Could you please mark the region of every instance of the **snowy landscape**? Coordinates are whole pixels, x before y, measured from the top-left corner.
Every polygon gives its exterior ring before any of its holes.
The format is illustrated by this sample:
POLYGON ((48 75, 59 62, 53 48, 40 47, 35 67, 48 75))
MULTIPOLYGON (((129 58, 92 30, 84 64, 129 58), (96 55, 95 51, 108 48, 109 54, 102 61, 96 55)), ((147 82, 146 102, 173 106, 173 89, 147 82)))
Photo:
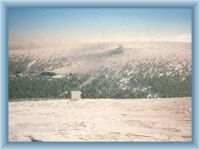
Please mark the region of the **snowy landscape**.
POLYGON ((19 98, 41 98, 33 96, 39 96, 35 90, 38 88, 44 92, 52 93, 52 95, 45 95, 45 97, 56 98, 70 98, 70 90, 81 90, 83 98, 137 98, 176 97, 191 97, 191 84, 192 74, 191 51, 191 43, 181 42, 128 42, 126 43, 110 43, 88 44, 71 47, 38 49, 28 50, 13 50, 9 51, 10 75, 10 86, 14 88, 10 90, 10 98, 14 99, 19 98), (46 80, 50 88, 45 90, 40 87, 31 87, 31 84, 38 82, 46 84, 46 80), (68 87, 62 84, 64 80, 68 80, 71 83, 64 83, 71 85, 68 87), (23 92, 23 86, 26 86, 27 83, 28 87, 26 87, 27 93, 23 92), (16 91, 21 91, 22 91, 21 97, 16 91), (93 91, 90 94, 88 90, 93 91), (24 81, 23 85, 20 84, 24 81))
POLYGON ((9 141, 38 141, 42 142, 49 141, 174 141, 178 141, 187 142, 191 141, 191 79, 192 75, 191 66, 191 43, 169 42, 134 42, 129 44, 115 43, 84 45, 83 47, 42 49, 24 50, 13 50, 9 51, 10 64, 14 68, 10 68, 10 84, 20 83, 16 85, 10 85, 16 88, 9 91, 15 90, 19 94, 21 89, 23 95, 14 95, 19 97, 10 100, 9 107, 9 141), (84 98, 79 101, 70 101, 70 92, 72 88, 82 91, 82 96, 84 98), (36 91, 44 93, 47 92, 49 99, 40 96, 36 91), (162 89, 161 91, 156 91, 156 88, 162 89), (39 85, 43 88, 37 89, 39 85), (50 95, 56 91, 55 95, 50 95), (169 98, 171 97, 181 97, 179 98, 169 98), (70 86, 66 88, 67 83, 70 86), (64 80, 71 81, 68 83, 64 80), (32 98, 30 94, 34 94, 32 98), (119 99, 124 97, 127 99, 119 99), (151 83, 156 82, 157 84, 151 83))
POLYGON ((10 142, 69 142, 73 141, 90 142, 192 142, 192 8, 186 8, 88 8, 20 8, 8 8, 8 57, 9 69, 8 138, 10 142))
POLYGON ((115 141, 122 142, 168 142, 192 142, 191 107, 191 98, 163 98, 161 99, 117 99, 119 100, 111 99, 100 99, 96 100, 92 99, 85 99, 80 101, 60 100, 48 100, 41 99, 37 101, 27 101, 13 102, 9 103, 9 141, 13 142, 16 141, 24 141, 29 142, 33 141, 44 142, 52 142, 59 141, 63 142, 68 141, 89 141, 106 142, 110 141, 115 142, 115 141))

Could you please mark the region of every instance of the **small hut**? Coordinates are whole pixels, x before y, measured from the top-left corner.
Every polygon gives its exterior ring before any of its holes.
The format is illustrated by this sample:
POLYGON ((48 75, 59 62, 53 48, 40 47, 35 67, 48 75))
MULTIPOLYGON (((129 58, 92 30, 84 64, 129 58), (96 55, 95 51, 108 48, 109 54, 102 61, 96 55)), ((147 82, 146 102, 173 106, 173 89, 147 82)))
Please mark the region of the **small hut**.
POLYGON ((73 101, 77 100, 81 100, 81 91, 71 91, 71 100, 73 101))

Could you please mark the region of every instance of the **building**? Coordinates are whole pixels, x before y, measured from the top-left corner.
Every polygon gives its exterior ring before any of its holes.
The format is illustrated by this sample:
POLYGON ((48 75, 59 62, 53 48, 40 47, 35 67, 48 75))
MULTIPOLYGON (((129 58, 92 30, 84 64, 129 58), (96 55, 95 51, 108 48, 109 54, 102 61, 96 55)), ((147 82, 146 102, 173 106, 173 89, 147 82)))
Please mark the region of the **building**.
POLYGON ((71 91, 71 100, 81 100, 81 91, 71 91))

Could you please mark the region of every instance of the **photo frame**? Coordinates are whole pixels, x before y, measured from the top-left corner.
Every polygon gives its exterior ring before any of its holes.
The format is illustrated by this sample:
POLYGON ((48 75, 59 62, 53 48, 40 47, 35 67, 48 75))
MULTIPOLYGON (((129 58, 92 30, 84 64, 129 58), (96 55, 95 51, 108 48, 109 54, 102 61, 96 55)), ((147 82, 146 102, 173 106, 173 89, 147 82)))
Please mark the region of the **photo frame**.
POLYGON ((88 1, 35 1, 7 1, 5 0, 0 2, 0 21, 1 25, 0 30, 1 35, 0 39, 1 43, 0 47, 0 73, 0 84, 1 82, 0 90, 0 95, 1 99, 0 104, 0 115, 1 119, 0 130, 0 149, 63 149, 67 148, 72 149, 100 149, 131 149, 129 148, 137 149, 191 149, 195 150, 200 148, 199 142, 199 137, 200 133, 199 126, 200 122, 199 121, 199 80, 200 73, 199 68, 199 59, 200 55, 199 50, 199 38, 200 32, 199 28, 200 14, 200 5, 199 1, 180 1, 182 0, 176 1, 131 1, 92 1, 94 2, 88 1), (114 142, 83 142, 85 143, 77 142, 59 142, 39 143, 35 142, 29 143, 22 142, 18 143, 12 142, 8 142, 8 77, 8 27, 7 12, 9 8, 14 8, 17 7, 25 7, 29 8, 36 7, 49 7, 54 7, 62 8, 60 7, 79 8, 89 8, 93 7, 104 8, 155 8, 192 8, 192 142, 166 142, 168 143, 160 142, 122 142, 118 143, 114 142))

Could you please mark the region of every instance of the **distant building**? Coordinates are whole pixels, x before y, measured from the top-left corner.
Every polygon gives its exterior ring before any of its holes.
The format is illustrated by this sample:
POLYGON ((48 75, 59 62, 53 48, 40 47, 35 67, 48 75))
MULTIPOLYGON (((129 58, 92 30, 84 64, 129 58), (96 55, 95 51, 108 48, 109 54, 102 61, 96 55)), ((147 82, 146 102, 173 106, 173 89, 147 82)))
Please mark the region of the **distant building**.
POLYGON ((81 100, 81 91, 71 91, 71 100, 81 100))

